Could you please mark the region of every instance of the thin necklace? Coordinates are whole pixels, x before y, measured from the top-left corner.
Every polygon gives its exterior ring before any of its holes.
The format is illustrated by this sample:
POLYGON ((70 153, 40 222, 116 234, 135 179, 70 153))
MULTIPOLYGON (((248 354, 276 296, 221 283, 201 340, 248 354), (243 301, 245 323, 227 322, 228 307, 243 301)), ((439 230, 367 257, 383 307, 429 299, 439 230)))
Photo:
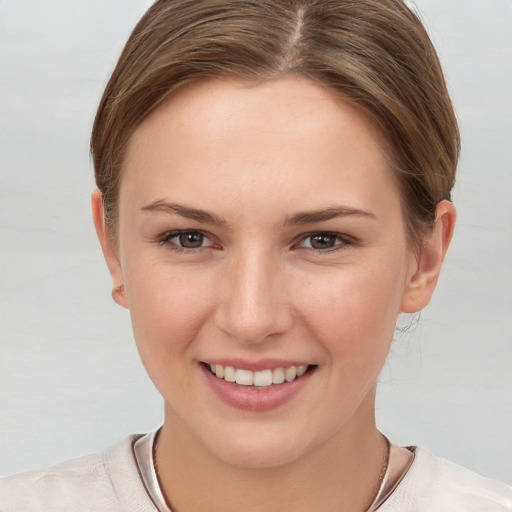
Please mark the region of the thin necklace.
POLYGON ((365 512, 372 512, 376 510, 379 504, 380 498, 384 488, 385 478, 388 470, 390 457, 391 444, 387 437, 381 434, 385 440, 386 446, 385 453, 383 458, 383 462, 379 476, 373 496, 369 507, 365 512))
MULTIPOLYGON (((373 512, 377 510, 376 505, 379 505, 381 494, 384 488, 385 479, 389 465, 391 444, 386 436, 382 435, 385 441, 386 445, 382 466, 372 499, 369 508, 364 512, 373 512)), ((158 444, 159 431, 155 437, 152 451, 153 467, 157 478, 158 484, 161 488, 156 454, 157 442, 158 444)))

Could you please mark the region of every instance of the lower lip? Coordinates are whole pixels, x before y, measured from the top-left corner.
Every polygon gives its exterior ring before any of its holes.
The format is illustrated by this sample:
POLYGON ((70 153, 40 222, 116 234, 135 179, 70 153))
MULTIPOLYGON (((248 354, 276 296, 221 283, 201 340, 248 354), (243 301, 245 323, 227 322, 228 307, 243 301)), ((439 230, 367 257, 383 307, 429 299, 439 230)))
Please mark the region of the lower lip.
POLYGON ((242 410, 253 411, 266 411, 274 409, 292 400, 302 389, 308 382, 316 368, 309 371, 302 376, 291 382, 287 382, 264 389, 258 389, 251 386, 244 386, 233 383, 227 382, 223 379, 215 376, 202 364, 200 366, 212 391, 223 401, 229 405, 242 410))

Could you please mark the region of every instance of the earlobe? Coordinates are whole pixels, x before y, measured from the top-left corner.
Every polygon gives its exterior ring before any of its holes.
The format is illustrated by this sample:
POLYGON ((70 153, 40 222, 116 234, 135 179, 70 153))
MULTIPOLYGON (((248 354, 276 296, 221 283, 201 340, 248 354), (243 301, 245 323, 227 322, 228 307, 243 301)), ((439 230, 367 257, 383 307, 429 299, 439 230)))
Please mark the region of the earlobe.
POLYGON ((427 236, 424 244, 420 251, 415 264, 407 281, 402 300, 401 309, 402 313, 415 313, 423 309, 429 302, 437 284, 443 262, 453 234, 456 217, 455 207, 450 201, 444 200, 436 206, 436 219, 433 229, 427 236))
POLYGON ((107 226, 104 213, 103 202, 103 197, 100 190, 94 189, 91 195, 91 203, 93 219, 96 231, 103 253, 104 257, 112 279, 112 296, 115 302, 124 307, 128 308, 124 285, 124 278, 120 261, 107 226))

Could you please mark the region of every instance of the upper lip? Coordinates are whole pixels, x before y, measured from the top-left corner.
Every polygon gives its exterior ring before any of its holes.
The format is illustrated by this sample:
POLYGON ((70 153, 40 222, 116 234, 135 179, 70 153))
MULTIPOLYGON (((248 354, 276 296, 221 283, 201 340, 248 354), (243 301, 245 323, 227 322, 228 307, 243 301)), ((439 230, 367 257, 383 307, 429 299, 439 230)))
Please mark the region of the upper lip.
POLYGON ((213 358, 200 361, 206 364, 218 364, 222 366, 229 366, 238 369, 243 369, 252 371, 273 370, 277 368, 284 368, 304 366, 307 366, 313 363, 300 360, 278 359, 262 359, 255 361, 250 361, 242 359, 232 358, 227 359, 219 358, 213 358))

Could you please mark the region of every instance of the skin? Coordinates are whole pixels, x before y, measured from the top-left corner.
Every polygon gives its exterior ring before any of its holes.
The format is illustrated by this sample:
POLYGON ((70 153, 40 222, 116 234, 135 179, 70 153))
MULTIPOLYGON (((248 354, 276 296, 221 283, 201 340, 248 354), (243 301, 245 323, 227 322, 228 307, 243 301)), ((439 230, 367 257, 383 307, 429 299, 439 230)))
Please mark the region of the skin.
POLYGON ((115 301, 130 310, 136 342, 143 362, 165 402, 165 418, 156 453, 162 488, 175 511, 209 510, 280 511, 365 510, 371 500, 382 465, 385 444, 376 427, 374 413, 376 380, 388 353, 398 313, 419 311, 430 301, 453 230, 455 210, 447 200, 438 204, 437 221, 421 252, 413 252, 406 237, 399 191, 388 163, 381 134, 357 109, 307 80, 295 77, 250 86, 228 81, 205 81, 186 86, 157 109, 134 133, 127 152, 120 192, 118 240, 112 243, 104 221, 101 194, 95 190, 92 200, 95 225, 113 280, 115 301), (243 411, 220 400, 206 384, 200 362, 230 357, 253 362, 269 359, 303 361, 317 366, 306 384, 289 402, 269 411, 243 411), (204 233, 203 246, 180 252, 176 229, 204 233), (329 233, 327 249, 311 247, 317 233, 329 233), (191 217, 190 209, 207 211, 211 218, 191 217), (323 216, 300 214, 323 211, 323 216))

